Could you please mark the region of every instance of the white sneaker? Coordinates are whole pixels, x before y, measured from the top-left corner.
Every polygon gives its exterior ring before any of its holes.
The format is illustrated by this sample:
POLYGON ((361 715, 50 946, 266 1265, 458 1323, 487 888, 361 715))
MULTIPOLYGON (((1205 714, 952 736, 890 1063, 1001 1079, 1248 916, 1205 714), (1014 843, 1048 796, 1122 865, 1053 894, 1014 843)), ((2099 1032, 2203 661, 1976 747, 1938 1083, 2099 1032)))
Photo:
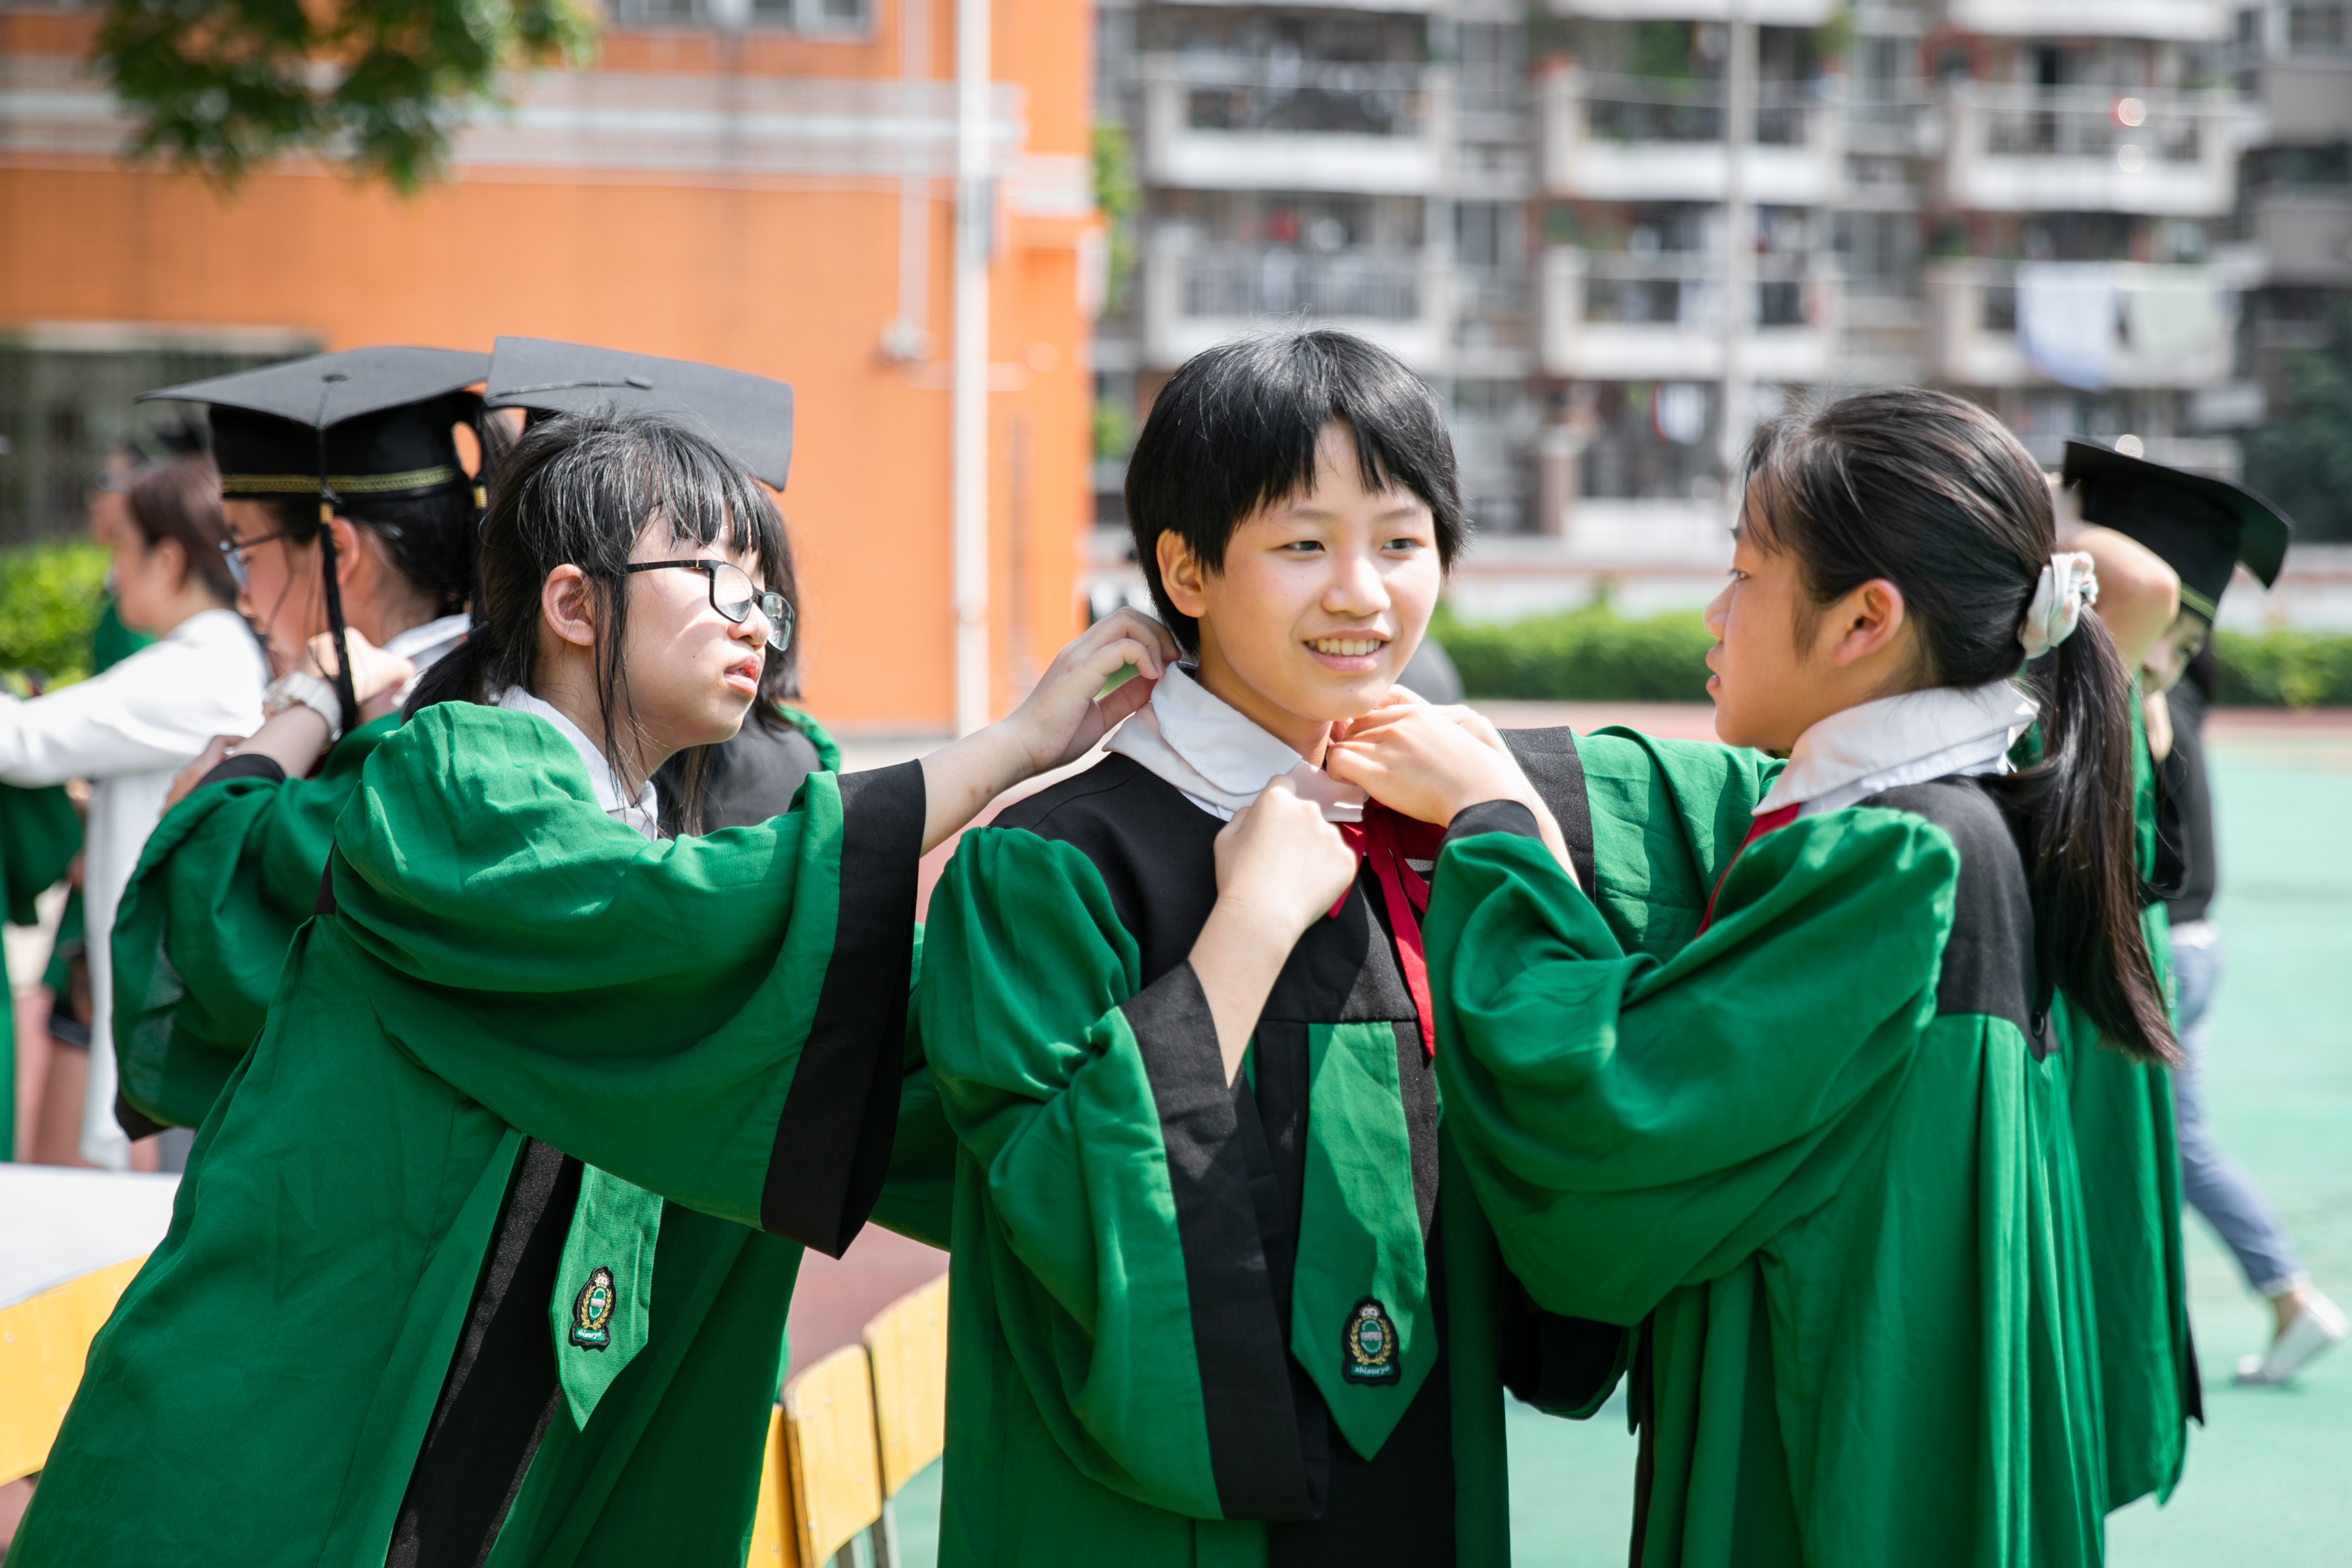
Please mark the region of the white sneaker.
POLYGON ((2347 1317, 2326 1298, 2315 1293, 2278 1335, 2267 1354, 2244 1356, 2237 1364, 2237 1378, 2242 1383, 2270 1385, 2284 1384, 2298 1371, 2347 1338, 2347 1317))

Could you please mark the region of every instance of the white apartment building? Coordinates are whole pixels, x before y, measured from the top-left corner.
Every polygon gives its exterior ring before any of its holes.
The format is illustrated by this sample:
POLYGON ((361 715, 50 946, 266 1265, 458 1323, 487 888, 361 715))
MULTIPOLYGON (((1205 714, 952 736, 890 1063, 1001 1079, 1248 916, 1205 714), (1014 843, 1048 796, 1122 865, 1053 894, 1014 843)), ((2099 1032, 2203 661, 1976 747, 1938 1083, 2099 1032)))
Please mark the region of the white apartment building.
MULTIPOLYGON (((1135 287, 1102 325, 1095 356, 1101 395, 1137 411, 1188 353, 1256 322, 1312 319, 1379 338, 1446 392, 1481 537, 1454 589, 1465 613, 1498 615, 1583 599, 1605 584, 1628 608, 1703 601, 1727 559, 1726 480, 1744 431, 1792 396, 1895 381, 1946 385, 1979 398, 2051 462, 2070 436, 2133 442, 2153 458, 2234 477, 2242 461, 2231 430, 2260 421, 2283 350, 2306 344, 2352 277, 2352 76, 2344 0, 2078 0, 2062 8, 2022 0, 1393 0, 1244 5, 1136 1, 1103 5, 1099 112, 1129 128, 1142 188, 1135 287)), ((1099 521, 1118 523, 1117 453, 1104 454, 1099 521)), ((1124 542, 1105 531, 1106 571, 1124 542)))

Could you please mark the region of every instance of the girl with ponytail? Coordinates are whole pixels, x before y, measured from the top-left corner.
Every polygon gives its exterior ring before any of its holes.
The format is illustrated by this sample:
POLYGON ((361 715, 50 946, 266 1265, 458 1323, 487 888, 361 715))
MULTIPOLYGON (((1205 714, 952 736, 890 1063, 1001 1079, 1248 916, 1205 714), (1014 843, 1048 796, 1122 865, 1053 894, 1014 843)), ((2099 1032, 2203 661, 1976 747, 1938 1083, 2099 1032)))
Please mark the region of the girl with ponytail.
POLYGON ((1369 717, 1335 747, 1331 769, 1401 811, 1448 826, 1424 924, 1447 1131, 1512 1270, 1546 1310, 1635 1326, 1631 1404, 1642 1433, 1633 1560, 1638 1564, 2089 1564, 2100 1561, 2105 1509, 2084 1206, 2052 1008, 2063 994, 2120 1061, 2166 1061, 2176 1048, 2137 916, 2128 675, 2092 606, 2100 593, 2088 558, 2059 548, 2044 477, 2011 435, 1975 405, 1935 392, 1890 389, 1776 419, 1753 438, 1731 583, 1710 608, 1709 689, 1724 741, 1787 756, 1688 943, 1662 962, 1622 943, 1596 905, 1611 889, 1580 888, 1540 842, 1509 759, 1441 710, 1399 705, 1369 717), (2040 757, 2016 769, 2011 750, 2038 724, 2040 757))

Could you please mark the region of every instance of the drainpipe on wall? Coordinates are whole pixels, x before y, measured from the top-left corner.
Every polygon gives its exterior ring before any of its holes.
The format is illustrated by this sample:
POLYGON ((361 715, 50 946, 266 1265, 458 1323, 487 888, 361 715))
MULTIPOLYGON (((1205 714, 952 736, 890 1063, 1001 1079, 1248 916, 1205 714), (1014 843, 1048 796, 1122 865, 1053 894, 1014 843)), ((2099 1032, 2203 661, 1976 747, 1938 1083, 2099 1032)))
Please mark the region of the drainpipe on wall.
POLYGON ((988 508, 989 259, 993 196, 989 163, 990 0, 957 0, 957 142, 951 409, 952 580, 956 626, 954 650, 956 733, 967 735, 990 721, 988 508))
POLYGON ((1753 289, 1755 216, 1748 191, 1748 153, 1758 111, 1758 36, 1748 0, 1727 0, 1724 115, 1727 181, 1725 207, 1724 353, 1719 425, 1726 493, 1735 519, 1740 503, 1738 472, 1752 418, 1754 397, 1748 355, 1753 289))

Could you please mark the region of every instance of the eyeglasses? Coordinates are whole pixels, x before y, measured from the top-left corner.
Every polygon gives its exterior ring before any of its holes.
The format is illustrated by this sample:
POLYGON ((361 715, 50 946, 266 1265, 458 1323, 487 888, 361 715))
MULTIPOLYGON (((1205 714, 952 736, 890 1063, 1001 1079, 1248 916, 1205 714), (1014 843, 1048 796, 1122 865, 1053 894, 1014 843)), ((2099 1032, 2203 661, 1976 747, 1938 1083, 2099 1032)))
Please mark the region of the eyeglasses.
POLYGON ((245 541, 227 540, 219 542, 218 548, 222 552, 232 580, 239 592, 249 592, 251 585, 246 552, 262 544, 293 538, 312 537, 318 532, 318 524, 307 524, 245 541))
POLYGON ((743 625, 755 611, 765 619, 767 647, 779 653, 788 650, 794 625, 794 610, 780 593, 757 590, 746 571, 725 561, 701 559, 634 563, 623 567, 629 574, 667 569, 693 570, 708 577, 711 607, 732 625, 743 625))

